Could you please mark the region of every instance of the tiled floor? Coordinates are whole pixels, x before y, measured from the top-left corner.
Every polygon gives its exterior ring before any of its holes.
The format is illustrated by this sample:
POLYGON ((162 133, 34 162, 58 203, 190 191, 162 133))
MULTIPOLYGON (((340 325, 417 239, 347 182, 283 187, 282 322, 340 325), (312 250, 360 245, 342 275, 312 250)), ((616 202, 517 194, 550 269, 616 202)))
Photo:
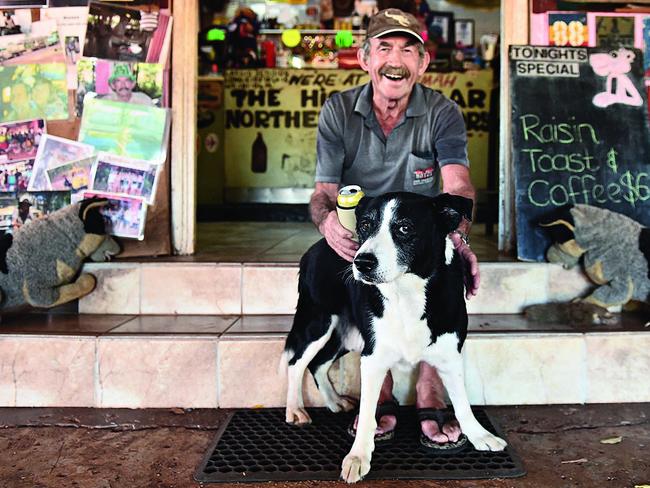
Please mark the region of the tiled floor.
MULTIPOLYGON (((195 261, 280 263, 298 263, 303 253, 315 242, 322 237, 311 223, 291 222, 212 222, 198 224, 197 241, 197 250, 196 255, 180 259, 195 261)), ((471 246, 480 262, 497 261, 511 261, 512 259, 498 253, 496 235, 486 236, 484 224, 478 224, 473 227, 471 235, 471 246)))
MULTIPOLYGON (((71 335, 75 336, 194 335, 233 337, 237 336, 286 334, 290 330, 293 316, 289 315, 246 315, 242 316, 228 315, 146 315, 134 316, 128 315, 22 314, 22 315, 4 315, 0 324, 0 335, 71 335)), ((647 331, 642 315, 626 313, 619 316, 614 324, 576 328, 568 324, 552 323, 535 323, 518 314, 477 314, 469 316, 469 334, 500 333, 508 332, 527 333, 551 332, 557 333, 632 331, 647 331)))

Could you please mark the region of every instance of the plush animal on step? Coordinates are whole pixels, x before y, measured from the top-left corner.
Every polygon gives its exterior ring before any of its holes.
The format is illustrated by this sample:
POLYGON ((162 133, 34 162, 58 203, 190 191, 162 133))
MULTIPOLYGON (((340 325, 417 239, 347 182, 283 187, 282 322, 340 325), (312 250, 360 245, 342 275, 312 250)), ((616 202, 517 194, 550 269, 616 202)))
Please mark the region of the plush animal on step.
POLYGON ((2 308, 7 309, 27 304, 36 307, 48 308, 60 305, 87 295, 94 289, 97 280, 90 274, 78 274, 84 260, 88 257, 95 261, 103 261, 119 253, 120 249, 118 243, 105 233, 105 221, 99 210, 108 203, 105 199, 92 198, 63 208, 42 219, 32 221, 18 229, 13 236, 9 234, 4 235, 0 243, 0 288, 2 292, 2 308))
POLYGON ((595 283, 600 286, 583 300, 608 309, 616 309, 632 300, 648 302, 650 298, 650 228, 644 227, 633 219, 613 211, 583 204, 562 209, 540 224, 547 228, 555 242, 548 250, 546 256, 550 262, 563 264, 565 268, 575 267, 582 257, 585 274, 595 283))

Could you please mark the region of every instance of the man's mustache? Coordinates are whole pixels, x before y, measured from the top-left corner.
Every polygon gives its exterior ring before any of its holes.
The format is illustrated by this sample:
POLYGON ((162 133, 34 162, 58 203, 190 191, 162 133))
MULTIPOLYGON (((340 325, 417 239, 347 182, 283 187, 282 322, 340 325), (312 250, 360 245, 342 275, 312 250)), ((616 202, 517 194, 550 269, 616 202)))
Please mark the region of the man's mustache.
POLYGON ((411 76, 410 72, 407 67, 400 66, 402 67, 385 66, 381 67, 379 71, 380 76, 387 75, 400 76, 405 78, 409 78, 411 76))

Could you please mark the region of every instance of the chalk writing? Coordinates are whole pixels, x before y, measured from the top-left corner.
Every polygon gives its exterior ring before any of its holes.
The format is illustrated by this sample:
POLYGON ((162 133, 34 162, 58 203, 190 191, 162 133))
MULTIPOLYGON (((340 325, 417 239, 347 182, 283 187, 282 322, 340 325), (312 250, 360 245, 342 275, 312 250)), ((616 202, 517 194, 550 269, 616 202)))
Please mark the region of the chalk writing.
POLYGON ((551 123, 542 124, 539 116, 534 114, 527 114, 519 117, 523 134, 524 140, 528 142, 533 139, 541 143, 547 143, 556 142, 564 144, 571 144, 577 142, 588 142, 599 143, 600 141, 596 135, 596 131, 592 124, 586 123, 575 123, 575 117, 570 117, 569 122, 556 122, 556 116, 551 116, 551 123))

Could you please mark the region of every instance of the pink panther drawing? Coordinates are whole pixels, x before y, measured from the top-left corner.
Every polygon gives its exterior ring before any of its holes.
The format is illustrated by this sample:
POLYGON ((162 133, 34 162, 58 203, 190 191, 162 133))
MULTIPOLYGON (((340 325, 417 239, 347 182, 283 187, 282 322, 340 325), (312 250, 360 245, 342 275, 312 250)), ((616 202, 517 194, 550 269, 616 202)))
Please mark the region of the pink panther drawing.
POLYGON ((615 103, 620 103, 635 106, 643 106, 643 100, 633 83, 626 74, 630 72, 635 55, 632 51, 624 48, 620 48, 616 51, 612 51, 608 53, 599 53, 589 55, 589 61, 591 66, 597 75, 606 77, 606 90, 595 95, 593 99, 594 105, 604 108, 615 103))

